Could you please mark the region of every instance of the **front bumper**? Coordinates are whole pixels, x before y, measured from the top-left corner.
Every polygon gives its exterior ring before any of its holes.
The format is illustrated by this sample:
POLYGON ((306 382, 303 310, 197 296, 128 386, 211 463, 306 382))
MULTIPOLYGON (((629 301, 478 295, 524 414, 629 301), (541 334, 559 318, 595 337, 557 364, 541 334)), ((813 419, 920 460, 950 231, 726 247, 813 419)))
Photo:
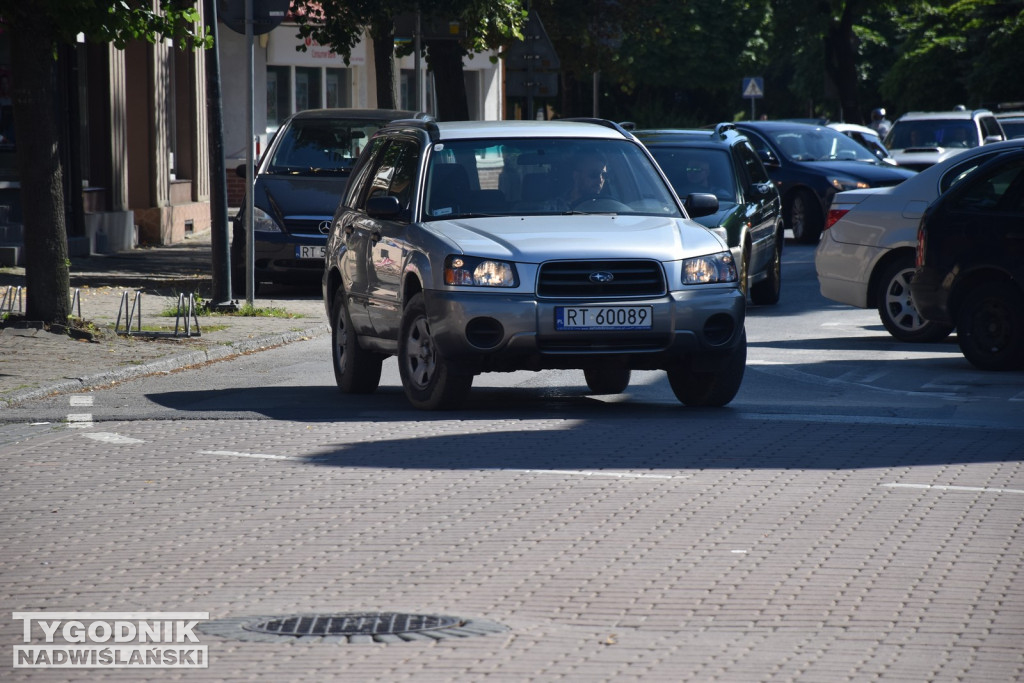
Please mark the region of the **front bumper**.
POLYGON ((481 372, 585 367, 611 357, 633 369, 667 369, 698 358, 711 364, 728 356, 740 341, 745 319, 745 301, 737 287, 707 287, 673 292, 664 297, 636 300, 539 300, 532 296, 503 295, 497 292, 429 291, 424 293, 431 330, 439 351, 447 358, 481 372), (555 326, 556 306, 653 306, 652 328, 648 330, 560 331, 555 326))

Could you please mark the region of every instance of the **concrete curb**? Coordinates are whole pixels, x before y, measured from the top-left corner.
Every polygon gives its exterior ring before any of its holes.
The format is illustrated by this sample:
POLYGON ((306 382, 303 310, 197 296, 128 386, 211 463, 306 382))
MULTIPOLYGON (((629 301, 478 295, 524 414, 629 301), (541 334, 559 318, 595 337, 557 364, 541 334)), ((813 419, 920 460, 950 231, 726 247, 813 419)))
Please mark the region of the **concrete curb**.
POLYGON ((10 395, 0 398, 0 408, 12 407, 23 402, 48 396, 75 392, 163 372, 168 372, 195 365, 224 360, 241 355, 277 347, 296 341, 314 338, 330 333, 329 327, 323 325, 307 329, 277 333, 232 342, 202 350, 194 351, 158 359, 140 365, 121 368, 84 377, 65 380, 41 387, 14 392, 10 395))

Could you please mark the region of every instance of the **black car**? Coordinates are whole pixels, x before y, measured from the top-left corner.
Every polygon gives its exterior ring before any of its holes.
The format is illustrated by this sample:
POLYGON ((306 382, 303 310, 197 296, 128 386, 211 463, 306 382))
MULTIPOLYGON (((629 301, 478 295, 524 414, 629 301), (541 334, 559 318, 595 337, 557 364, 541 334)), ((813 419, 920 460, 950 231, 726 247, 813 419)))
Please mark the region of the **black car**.
POLYGON ((824 226, 825 216, 836 192, 855 189, 896 185, 914 175, 914 171, 883 163, 870 151, 848 136, 828 127, 787 121, 745 121, 736 123, 737 128, 746 135, 759 154, 781 195, 784 221, 797 241, 813 245, 818 241, 824 226))
MULTIPOLYGON (((325 247, 333 215, 345 188, 356 159, 370 137, 390 121, 418 116, 417 112, 400 110, 360 109, 319 109, 297 112, 283 123, 257 166, 253 197, 254 281, 294 284, 319 282, 323 271, 325 247)), ((233 291, 242 293, 246 285, 246 235, 245 212, 243 207, 234 220, 232 245, 233 291)), ((236 170, 245 178, 245 165, 236 170)))
POLYGON ((737 131, 733 124, 720 124, 713 130, 642 130, 633 132, 652 154, 680 197, 684 199, 692 193, 712 193, 719 199, 719 211, 694 219, 709 228, 724 227, 728 244, 741 268, 741 282, 754 304, 775 304, 779 301, 781 282, 781 258, 784 235, 780 197, 759 157, 745 136, 737 131))
POLYGON ((969 362, 980 369, 1007 370, 1024 368, 1024 150, 999 154, 937 199, 923 215, 918 232, 917 267, 911 283, 911 293, 918 311, 926 319, 956 326, 959 346, 969 362))

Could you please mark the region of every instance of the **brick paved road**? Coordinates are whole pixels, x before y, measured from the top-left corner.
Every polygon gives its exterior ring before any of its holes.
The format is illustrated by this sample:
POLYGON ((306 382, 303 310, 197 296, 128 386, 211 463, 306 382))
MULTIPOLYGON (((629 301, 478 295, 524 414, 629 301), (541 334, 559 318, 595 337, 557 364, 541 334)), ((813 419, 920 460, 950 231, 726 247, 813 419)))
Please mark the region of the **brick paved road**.
POLYGON ((601 411, 600 419, 567 418, 296 421, 105 422, 86 429, 6 426, 0 450, 0 597, 2 642, 9 648, 21 640, 21 626, 7 619, 15 610, 208 611, 213 619, 315 612, 395 611, 491 620, 508 628, 492 635, 390 644, 255 643, 203 634, 211 662, 207 670, 54 671, 3 668, 3 680, 92 680, 589 681, 1007 681, 1024 679, 1024 467, 1024 432, 1016 430, 918 428, 898 425, 772 422, 693 412, 681 417, 601 411))

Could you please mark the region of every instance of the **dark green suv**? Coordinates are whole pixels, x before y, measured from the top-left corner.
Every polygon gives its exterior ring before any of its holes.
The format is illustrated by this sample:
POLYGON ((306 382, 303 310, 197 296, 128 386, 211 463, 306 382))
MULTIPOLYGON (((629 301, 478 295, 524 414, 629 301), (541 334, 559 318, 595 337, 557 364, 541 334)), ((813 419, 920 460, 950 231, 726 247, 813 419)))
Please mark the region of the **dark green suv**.
POLYGON ((724 229, 728 244, 741 268, 741 283, 753 304, 775 304, 779 300, 781 284, 781 257, 784 233, 780 196, 759 157, 747 139, 730 124, 720 124, 713 130, 662 129, 634 131, 634 135, 649 149, 682 200, 693 194, 713 194, 718 198, 719 211, 694 219, 706 227, 724 229))

